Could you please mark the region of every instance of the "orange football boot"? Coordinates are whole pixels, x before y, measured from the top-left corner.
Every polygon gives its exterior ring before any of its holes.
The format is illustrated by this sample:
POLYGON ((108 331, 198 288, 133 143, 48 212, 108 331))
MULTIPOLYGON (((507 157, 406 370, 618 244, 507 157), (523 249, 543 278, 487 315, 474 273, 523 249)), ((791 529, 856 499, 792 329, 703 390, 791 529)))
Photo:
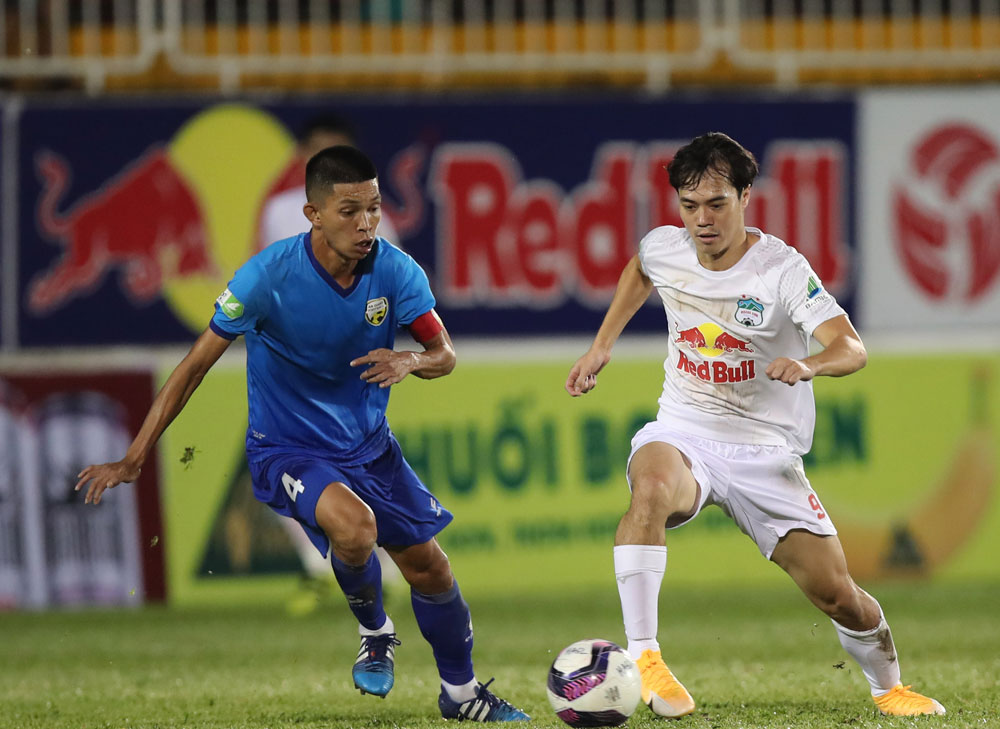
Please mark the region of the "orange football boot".
POLYGON ((641 698, 656 715, 671 718, 678 718, 692 713, 695 708, 695 702, 683 685, 677 680, 663 661, 660 652, 646 649, 637 661, 641 678, 641 698))
POLYGON ((910 690, 911 687, 898 684, 891 690, 882 696, 873 696, 873 701, 883 715, 904 716, 911 716, 932 714, 943 715, 947 712, 938 701, 910 690))

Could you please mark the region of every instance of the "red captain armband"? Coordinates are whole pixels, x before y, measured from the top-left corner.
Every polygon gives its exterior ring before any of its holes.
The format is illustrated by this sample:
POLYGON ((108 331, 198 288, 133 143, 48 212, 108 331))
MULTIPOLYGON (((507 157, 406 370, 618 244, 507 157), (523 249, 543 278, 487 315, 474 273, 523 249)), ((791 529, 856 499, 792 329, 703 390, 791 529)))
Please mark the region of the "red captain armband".
POLYGON ((411 334, 417 342, 422 344, 429 341, 442 331, 444 331, 444 326, 440 318, 432 308, 431 310, 416 318, 408 327, 411 334))

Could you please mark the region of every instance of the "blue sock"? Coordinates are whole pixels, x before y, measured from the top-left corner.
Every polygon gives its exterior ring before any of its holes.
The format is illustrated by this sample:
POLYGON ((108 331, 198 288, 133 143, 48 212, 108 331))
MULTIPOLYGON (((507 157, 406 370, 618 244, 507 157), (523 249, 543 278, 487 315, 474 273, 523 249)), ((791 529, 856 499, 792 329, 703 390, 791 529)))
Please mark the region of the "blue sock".
POLYGON ((352 566, 342 562, 331 553, 331 561, 336 579, 347 599, 350 608, 362 626, 370 630, 376 630, 382 627, 386 619, 382 596, 382 579, 380 562, 374 552, 363 566, 352 566))
POLYGON ((440 676, 445 682, 458 685, 465 684, 474 678, 472 658, 473 636, 469 607, 462 597, 456 581, 450 590, 440 595, 427 595, 411 589, 411 601, 416 621, 424 637, 431 646, 440 676))

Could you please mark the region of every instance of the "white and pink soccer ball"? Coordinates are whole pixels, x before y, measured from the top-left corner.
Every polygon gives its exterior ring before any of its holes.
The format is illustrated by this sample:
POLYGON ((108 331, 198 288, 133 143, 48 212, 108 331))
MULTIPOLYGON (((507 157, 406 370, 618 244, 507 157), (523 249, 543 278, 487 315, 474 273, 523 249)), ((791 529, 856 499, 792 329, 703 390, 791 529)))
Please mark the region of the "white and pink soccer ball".
POLYGON ((560 652, 549 670, 547 682, 547 696, 557 716, 571 727, 606 727, 622 725, 633 714, 640 700, 641 682, 637 665, 621 647, 607 640, 588 639, 573 643, 560 652))

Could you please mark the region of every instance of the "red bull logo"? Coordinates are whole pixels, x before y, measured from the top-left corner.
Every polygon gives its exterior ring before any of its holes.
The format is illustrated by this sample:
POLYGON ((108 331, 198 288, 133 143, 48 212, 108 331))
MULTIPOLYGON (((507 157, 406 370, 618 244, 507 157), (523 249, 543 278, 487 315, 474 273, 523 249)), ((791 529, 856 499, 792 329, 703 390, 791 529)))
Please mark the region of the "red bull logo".
MULTIPOLYGON (((195 114, 168 139, 154 146, 94 191, 64 208, 63 200, 72 172, 66 161, 48 150, 38 154, 35 167, 43 185, 37 204, 37 226, 43 236, 63 249, 62 255, 34 278, 27 288, 27 310, 36 315, 46 315, 76 299, 91 295, 111 277, 130 301, 140 306, 162 298, 179 318, 195 332, 203 329, 213 301, 235 270, 258 249, 260 213, 269 197, 304 184, 304 166, 294 153, 294 143, 284 126, 267 112, 240 104, 220 104, 195 114)), ((389 173, 404 204, 391 210, 398 233, 404 236, 421 226, 425 208, 418 181, 427 157, 422 144, 415 144, 400 151, 389 164, 389 173)))
POLYGON ((678 331, 675 343, 684 344, 707 357, 717 357, 724 354, 734 352, 742 352, 751 353, 755 350, 749 347, 749 342, 740 339, 730 334, 714 323, 707 322, 698 326, 678 331))
MULTIPOLYGON (((665 225, 682 226, 677 198, 665 169, 681 144, 663 141, 645 145, 611 141, 596 148, 589 177, 568 192, 550 179, 525 179, 513 151, 499 145, 483 143, 448 143, 436 148, 426 183, 437 210, 438 279, 436 289, 447 305, 462 307, 528 305, 556 308, 575 298, 586 303, 603 302, 611 298, 621 270, 634 253, 639 234, 650 228, 665 225)), ((820 140, 811 142, 776 141, 768 147, 765 166, 752 191, 746 221, 798 247, 834 293, 846 283, 851 264, 844 231, 846 152, 838 142, 820 140)))
MULTIPOLYGON (((713 358, 736 352, 749 353, 754 352, 747 341, 742 340, 723 330, 715 323, 707 322, 698 326, 678 331, 674 341, 696 351, 706 357, 713 358)), ((697 362, 689 358, 682 349, 678 354, 677 368, 706 382, 720 383, 733 383, 746 381, 755 378, 755 363, 753 359, 743 359, 733 366, 722 360, 713 362, 705 361, 697 362)))
POLYGON ((940 125, 922 137, 915 146, 911 158, 911 175, 896 184, 892 197, 896 247, 907 275, 929 298, 971 301, 979 299, 995 286, 1000 273, 1000 152, 997 139, 984 130, 965 123, 940 125))
POLYGON ((36 168, 43 182, 43 189, 38 208, 38 226, 49 239, 64 247, 64 253, 53 268, 37 277, 30 285, 28 294, 29 308, 36 313, 46 312, 73 298, 96 288, 110 271, 119 270, 122 289, 134 302, 145 303, 160 295, 166 278, 212 273, 214 269, 202 216, 196 197, 185 180, 172 165, 162 148, 153 148, 120 174, 64 212, 57 209, 70 177, 66 163, 54 153, 44 151, 36 158, 36 168))
POLYGON ((194 331, 203 329, 212 303, 235 269, 253 253, 257 212, 269 184, 289 165, 294 143, 279 121, 256 108, 226 103, 196 113, 166 141, 154 146, 97 189, 61 211, 60 207, 72 172, 65 161, 50 151, 39 153, 35 163, 43 185, 37 208, 37 225, 44 236, 64 249, 61 256, 30 283, 27 293, 28 310, 43 316, 77 298, 88 296, 112 275, 126 297, 138 305, 162 298, 180 319, 194 331))
POLYGON ((679 331, 676 343, 683 343, 694 349, 699 350, 707 348, 707 343, 704 335, 698 327, 688 329, 679 331))

